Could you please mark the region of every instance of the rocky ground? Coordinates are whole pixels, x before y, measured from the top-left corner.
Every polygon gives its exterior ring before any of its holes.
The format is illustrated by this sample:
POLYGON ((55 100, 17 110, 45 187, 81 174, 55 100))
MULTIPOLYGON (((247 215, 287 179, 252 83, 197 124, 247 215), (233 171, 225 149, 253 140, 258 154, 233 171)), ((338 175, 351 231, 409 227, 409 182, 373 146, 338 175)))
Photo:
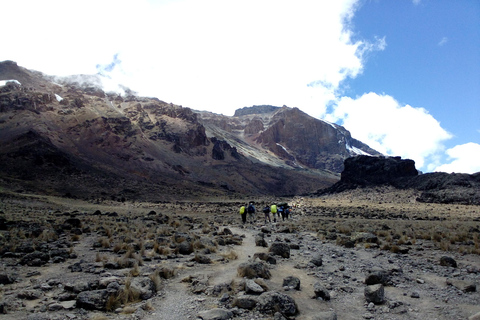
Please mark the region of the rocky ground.
POLYGON ((258 210, 266 203, 285 201, 294 206, 291 220, 265 223, 260 212, 255 222, 243 225, 237 212, 243 201, 164 202, 158 203, 84 201, 2 192, 0 196, 0 311, 3 319, 169 319, 459 319, 480 319, 480 206, 417 203, 415 191, 376 188, 348 191, 340 194, 311 198, 276 199, 256 199, 258 210))

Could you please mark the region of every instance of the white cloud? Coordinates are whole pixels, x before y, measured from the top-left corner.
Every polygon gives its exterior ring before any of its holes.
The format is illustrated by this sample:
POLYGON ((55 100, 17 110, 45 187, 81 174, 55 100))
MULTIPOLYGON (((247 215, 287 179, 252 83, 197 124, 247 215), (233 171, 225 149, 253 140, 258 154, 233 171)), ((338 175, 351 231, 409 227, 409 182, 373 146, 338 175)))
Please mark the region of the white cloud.
POLYGON ((2 42, 15 44, 1 49, 0 60, 8 59, 17 61, 20 65, 54 75, 64 75, 97 72, 97 65, 109 65, 115 56, 117 60, 114 68, 106 73, 114 80, 130 87, 142 95, 155 96, 163 100, 202 110, 231 114, 238 108, 255 104, 286 105, 299 108, 315 116, 323 115, 328 102, 334 99, 341 82, 349 77, 355 77, 363 71, 364 59, 370 51, 385 49, 385 39, 376 39, 372 42, 352 40, 352 33, 349 28, 350 20, 358 6, 357 0, 327 1, 308 0, 299 2, 272 0, 261 1, 247 0, 238 1, 206 0, 149 1, 105 0, 66 1, 58 0, 35 1, 19 0, 7 2, 5 12, 22 12, 22 20, 30 23, 18 23, 16 15, 5 15, 3 25, 15 25, 15 32, 7 32, 2 42))
POLYGON ((447 150, 446 153, 449 157, 450 163, 444 164, 437 167, 434 171, 444 172, 451 173, 449 172, 468 173, 473 173, 480 172, 480 144, 471 142, 465 144, 459 145, 447 150))
POLYGON ((343 126, 351 132, 352 136, 380 152, 389 155, 412 159, 416 162, 416 167, 420 169, 425 165, 427 160, 431 160, 443 152, 443 141, 452 138, 450 134, 441 127, 439 122, 423 108, 415 108, 409 105, 402 105, 389 95, 380 95, 372 92, 355 99, 348 97, 340 98, 332 113, 325 118, 332 122, 343 122, 343 126))
MULTIPOLYGON (((333 102, 336 107, 332 114, 327 115, 327 120, 334 122, 341 121, 354 137, 385 153, 414 159, 420 169, 428 161, 429 168, 441 158, 443 142, 451 137, 426 110, 400 104, 390 96, 368 93, 356 99, 340 96, 341 83, 348 78, 355 78, 363 72, 365 62, 371 52, 384 50, 386 46, 385 38, 377 38, 371 41, 355 40, 351 20, 359 5, 359 0, 325 1, 244 0, 240 1, 208 0, 101 0, 66 1, 60 0, 17 0, 5 2, 1 8, 6 12, 19 13, 2 15, 2 24, 12 31, 2 33, 2 42, 6 44, 0 51, 0 60, 13 60, 22 66, 54 75, 93 74, 99 71, 109 76, 108 89, 116 89, 118 83, 126 85, 141 95, 157 97, 162 100, 197 109, 232 115, 235 109, 256 104, 286 105, 299 108, 313 116, 322 117, 326 115, 326 106, 333 102)), ((416 6, 421 0, 412 0, 416 6)), ((449 40, 445 37, 439 44, 449 40)))
POLYGON ((446 44, 448 42, 448 38, 446 37, 444 37, 439 41, 438 46, 442 46, 446 44))

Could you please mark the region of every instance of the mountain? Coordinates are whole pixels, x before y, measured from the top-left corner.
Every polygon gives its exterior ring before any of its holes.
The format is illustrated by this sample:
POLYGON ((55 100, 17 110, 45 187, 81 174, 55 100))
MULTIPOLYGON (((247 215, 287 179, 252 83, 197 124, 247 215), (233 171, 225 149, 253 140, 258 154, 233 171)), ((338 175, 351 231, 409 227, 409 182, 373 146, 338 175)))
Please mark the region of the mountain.
POLYGON ((241 109, 232 117, 193 110, 152 98, 138 96, 126 88, 124 95, 103 91, 100 87, 101 79, 97 76, 54 77, 20 67, 13 61, 0 61, 0 187, 20 191, 59 195, 88 199, 143 199, 153 201, 183 198, 214 197, 222 196, 229 197, 272 195, 276 196, 301 194, 327 187, 338 181, 344 159, 355 154, 379 154, 374 150, 356 140, 342 127, 313 118, 295 108, 266 106, 257 106, 241 109))
POLYGON ((263 105, 238 109, 233 117, 229 117, 208 112, 199 112, 200 120, 205 127, 208 135, 220 137, 252 160, 262 162, 276 166, 289 168, 316 169, 327 170, 338 173, 343 172, 343 163, 346 158, 357 155, 380 155, 380 153, 372 149, 365 144, 351 137, 350 133, 341 126, 311 117, 297 108, 281 107, 263 105))

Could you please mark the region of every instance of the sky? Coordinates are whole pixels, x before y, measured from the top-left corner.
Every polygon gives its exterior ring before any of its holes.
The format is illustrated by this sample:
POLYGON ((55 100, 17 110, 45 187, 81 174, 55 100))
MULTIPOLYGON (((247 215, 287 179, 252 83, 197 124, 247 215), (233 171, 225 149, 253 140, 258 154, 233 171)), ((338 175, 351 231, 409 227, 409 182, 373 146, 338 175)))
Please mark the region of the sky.
POLYGON ((414 160, 418 169, 424 172, 442 171, 446 172, 471 173, 480 172, 480 0, 337 0, 333 1, 303 0, 288 1, 280 0, 94 0, 0 0, 3 27, 0 60, 14 60, 21 66, 50 75, 103 74, 106 91, 121 91, 120 83, 143 96, 156 97, 161 100, 197 110, 205 110, 230 116, 240 107, 265 104, 298 108, 314 117, 344 126, 357 139, 385 154, 414 160))

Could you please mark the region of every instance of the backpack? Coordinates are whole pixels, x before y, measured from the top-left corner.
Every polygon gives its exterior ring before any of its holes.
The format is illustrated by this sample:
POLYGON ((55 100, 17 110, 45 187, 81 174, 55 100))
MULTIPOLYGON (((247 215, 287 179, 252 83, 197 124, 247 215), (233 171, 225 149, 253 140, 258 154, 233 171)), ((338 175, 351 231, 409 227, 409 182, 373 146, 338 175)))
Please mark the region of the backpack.
POLYGON ((270 212, 270 208, 271 207, 267 206, 263 208, 263 211, 265 214, 270 212))
POLYGON ((270 207, 270 211, 275 214, 276 212, 277 214, 277 206, 275 205, 273 205, 270 207))
POLYGON ((240 207, 240 214, 244 214, 245 212, 245 206, 241 206, 243 207, 240 207))
POLYGON ((250 213, 255 213, 255 207, 251 204, 250 204, 247 209, 247 212, 250 213))

